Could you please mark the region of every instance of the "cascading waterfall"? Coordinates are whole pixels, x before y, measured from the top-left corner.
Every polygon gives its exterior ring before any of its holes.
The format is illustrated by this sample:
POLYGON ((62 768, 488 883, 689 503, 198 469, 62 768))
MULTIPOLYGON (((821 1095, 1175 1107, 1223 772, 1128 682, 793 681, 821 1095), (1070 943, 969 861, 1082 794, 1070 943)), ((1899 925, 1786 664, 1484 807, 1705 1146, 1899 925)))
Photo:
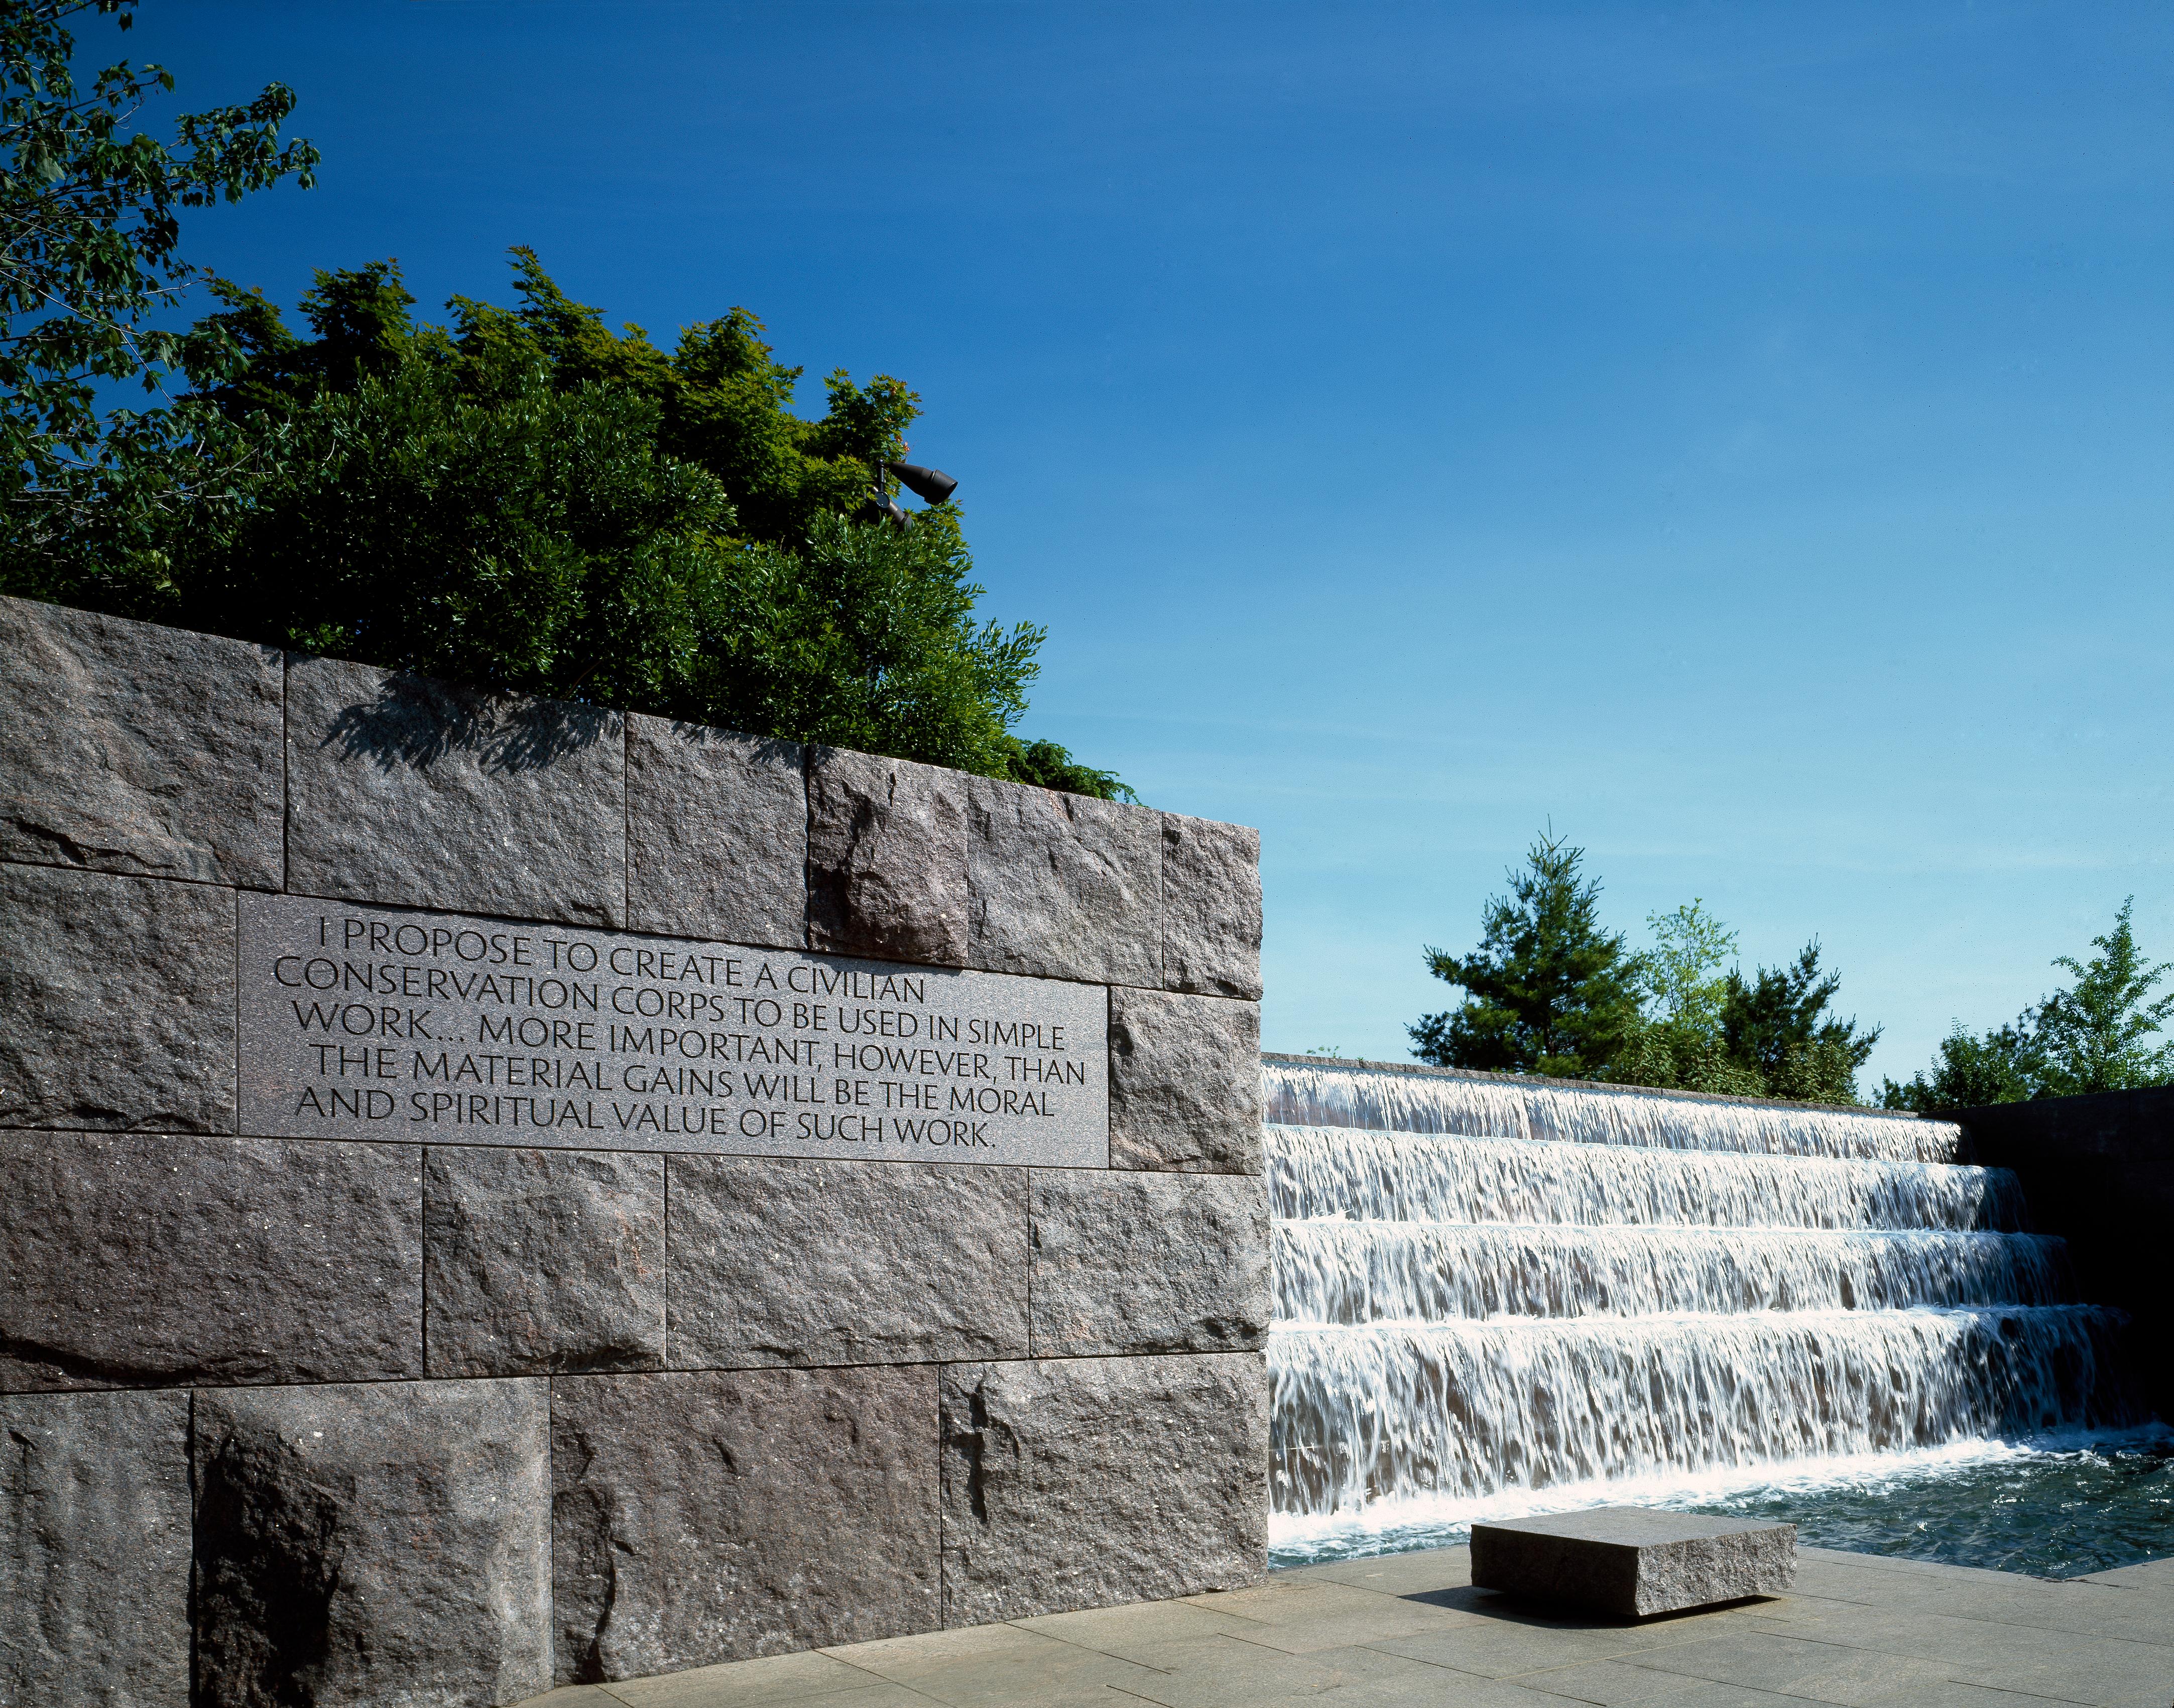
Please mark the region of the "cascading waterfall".
POLYGON ((1423 1496, 1477 1503, 1519 1490, 1932 1447, 1979 1437, 2133 1422, 2114 1349, 2120 1313, 2074 1302, 2063 1241, 2029 1231, 2013 1175, 1956 1163, 1963 1135, 1953 1124, 1891 1116, 1272 1057, 1265 1062, 1277 1308, 1268 1354, 1274 1389, 1273 1501, 1279 1514, 1322 1516, 1423 1496))
POLYGON ((1960 1130, 1950 1123, 1814 1107, 1734 1102, 1647 1090, 1556 1083, 1528 1084, 1371 1064, 1325 1068, 1316 1061, 1296 1064, 1271 1061, 1268 1066, 1268 1122, 1273 1125, 1312 1125, 1517 1138, 1558 1138, 1583 1143, 1812 1156, 1952 1162, 1960 1147, 1960 1130))

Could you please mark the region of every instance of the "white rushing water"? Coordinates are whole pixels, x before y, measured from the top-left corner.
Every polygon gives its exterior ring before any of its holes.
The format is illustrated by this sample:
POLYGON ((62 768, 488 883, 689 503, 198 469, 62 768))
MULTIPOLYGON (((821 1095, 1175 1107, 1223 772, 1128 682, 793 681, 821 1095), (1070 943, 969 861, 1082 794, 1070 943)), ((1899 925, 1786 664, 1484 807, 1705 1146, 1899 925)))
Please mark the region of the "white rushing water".
POLYGON ((1905 1117, 1273 1060, 1266 1065, 1276 1300, 1268 1354, 1274 1392, 1273 1504, 1286 1528, 1380 1510, 1503 1511, 1560 1500, 1568 1492, 1788 1475, 1788 1467, 1885 1454, 1941 1454, 2006 1435, 2131 1423, 2113 1350, 2119 1314, 2074 1302, 2063 1241, 2030 1232, 2012 1175, 1955 1163, 1963 1137, 1953 1125, 1905 1117))
POLYGON ((1528 1140, 1468 1139, 1452 1146, 1434 1137, 1358 1132, 1347 1127, 1272 1128, 1269 1168, 1272 1211, 1279 1219, 1555 1223, 1756 1228, 2010 1230, 2021 1225, 2021 1199, 2009 1171, 1965 1166, 1928 1167, 1915 1163, 1679 1152, 1528 1140))
POLYGON ((1796 1155, 1952 1161, 1959 1151, 1960 1132, 1952 1123, 1809 1106, 1733 1102, 1692 1095, 1430 1073, 1371 1064, 1330 1065, 1275 1062, 1267 1064, 1267 1121, 1272 1125, 1306 1125, 1521 1138, 1555 1138, 1582 1143, 1796 1155))
POLYGON ((2067 1297, 2064 1242, 2037 1235, 1931 1232, 1827 1232, 1332 1221, 1277 1224, 1274 1230, 1276 1320, 1289 1325, 1427 1324, 1452 1319, 1874 1310, 2008 1304, 2050 1305, 2067 1297))

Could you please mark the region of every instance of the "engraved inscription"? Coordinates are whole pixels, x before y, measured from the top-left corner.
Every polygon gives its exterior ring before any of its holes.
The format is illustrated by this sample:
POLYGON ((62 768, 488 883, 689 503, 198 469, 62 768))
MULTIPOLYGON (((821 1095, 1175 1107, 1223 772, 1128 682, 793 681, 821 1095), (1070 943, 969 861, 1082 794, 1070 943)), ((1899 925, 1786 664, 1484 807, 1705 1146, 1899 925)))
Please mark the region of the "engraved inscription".
POLYGON ((1108 1156, 1107 997, 1099 986, 247 893, 241 898, 241 1093, 243 1132, 269 1136, 376 1138, 429 1142, 1106 1167, 1108 1156))

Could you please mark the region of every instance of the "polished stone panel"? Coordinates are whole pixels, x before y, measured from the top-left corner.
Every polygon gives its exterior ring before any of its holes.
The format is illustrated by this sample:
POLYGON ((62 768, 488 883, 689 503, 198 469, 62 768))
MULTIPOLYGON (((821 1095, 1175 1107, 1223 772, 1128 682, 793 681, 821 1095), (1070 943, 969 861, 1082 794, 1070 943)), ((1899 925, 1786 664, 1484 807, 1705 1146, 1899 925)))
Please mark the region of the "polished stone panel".
POLYGON ((1101 986, 548 926, 249 895, 241 909, 241 1099, 245 1131, 282 1135, 868 1159, 1106 1166, 1108 1156, 1107 1003, 1101 986))

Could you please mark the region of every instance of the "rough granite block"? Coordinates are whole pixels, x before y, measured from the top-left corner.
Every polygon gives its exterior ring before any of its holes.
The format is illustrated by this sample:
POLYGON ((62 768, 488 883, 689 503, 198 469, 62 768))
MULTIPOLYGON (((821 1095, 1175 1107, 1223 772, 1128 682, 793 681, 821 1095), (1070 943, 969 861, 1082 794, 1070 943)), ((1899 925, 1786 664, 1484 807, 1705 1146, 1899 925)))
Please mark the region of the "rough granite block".
POLYGON ((664 1353, 665 1251, 663 1159, 655 1155, 510 1149, 432 1147, 425 1166, 424 1222, 428 1374, 433 1377, 511 1376, 659 1367, 664 1353))
POLYGON ((749 945, 798 949, 806 944, 808 813, 803 749, 798 744, 635 715, 627 723, 629 922, 634 929, 749 945))
POLYGON ((947 1367, 943 1378, 944 1621, 947 1628, 1238 1587, 1257 1581, 1265 1570, 1269 1388, 1262 1354, 1245 1354, 1009 1362, 947 1367))
POLYGON ((970 913, 966 846, 966 777, 960 772, 837 749, 816 747, 808 749, 808 943, 814 949, 940 965, 966 965, 970 913))
POLYGON ((7 597, 0 608, 0 859, 272 889, 282 883, 284 765, 282 657, 274 648, 7 597))
POLYGON ((1260 959, 1263 925, 1258 832, 1252 828, 1168 813, 1163 815, 1164 986, 1171 990, 1256 1000, 1262 995, 1260 959))
POLYGON ((235 1118, 235 901, 231 889, 33 866, 0 865, 0 1126, 232 1132, 235 1118))
POLYGON ((1499 1523, 1474 1523, 1471 1534, 1472 1583, 1616 1618, 1640 1618, 1751 1597, 1786 1593, 1794 1580, 1796 1526, 1628 1507, 1606 1507, 1499 1523))
POLYGON ((181 1708, 188 1700, 191 1494, 188 1452, 189 1396, 184 1392, 0 1396, 0 1708, 181 1708))
POLYGON ((1271 1313, 1270 1253, 1265 1181, 1255 1176, 1036 1170, 1032 1171, 1033 1352, 1036 1357, 1238 1350, 1262 1346, 1271 1313))
POLYGON ((1018 1168, 898 1162, 779 1162, 755 1158, 675 1156, 669 1160, 670 1364, 676 1368, 915 1362, 1025 1356, 1028 1343, 1027 1171, 1018 1168))
POLYGON ((195 1401, 194 1456, 198 1491, 195 1611, 197 1700, 220 1704, 310 1703, 315 1708, 516 1703, 550 1685, 550 1560, 548 1381, 538 1380, 343 1386, 199 1392, 195 1401))
POLYGON ((969 965, 1006 973, 1149 986, 1161 985, 1162 815, 1144 808, 977 777, 968 778, 968 876, 971 895, 969 965))
POLYGON ((931 1629, 938 1624, 935 1370, 926 1366, 560 1378, 553 1383, 555 1608, 560 1682, 594 1683, 931 1629))
POLYGON ((40 1132, 0 1138, 0 1269, 13 1283, 0 1293, 0 1387, 31 1389, 381 1380, 421 1374, 421 1151, 411 1145, 40 1132))
POLYGON ((1262 1137, 1263 1106, 1257 1005, 1246 1002, 1118 988, 1111 991, 1111 1161, 1112 1167, 1183 1171, 1258 1173, 1263 1166, 1262 1137))
POLYGON ((619 713, 564 702, 500 695, 333 660, 295 655, 288 668, 288 889, 300 894, 600 926, 624 924, 626 860, 624 717, 619 713))

